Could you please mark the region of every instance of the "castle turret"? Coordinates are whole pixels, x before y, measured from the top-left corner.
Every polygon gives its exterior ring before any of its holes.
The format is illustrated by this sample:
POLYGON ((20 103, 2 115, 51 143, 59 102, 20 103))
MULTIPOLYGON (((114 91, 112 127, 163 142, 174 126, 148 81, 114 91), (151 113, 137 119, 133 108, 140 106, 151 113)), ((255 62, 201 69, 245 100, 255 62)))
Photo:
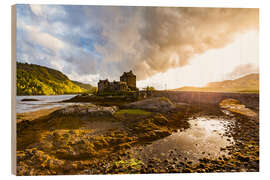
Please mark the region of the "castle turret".
POLYGON ((136 86, 136 74, 135 76, 131 70, 128 72, 124 72, 122 76, 120 77, 120 81, 126 82, 128 86, 131 90, 135 90, 137 89, 136 86))

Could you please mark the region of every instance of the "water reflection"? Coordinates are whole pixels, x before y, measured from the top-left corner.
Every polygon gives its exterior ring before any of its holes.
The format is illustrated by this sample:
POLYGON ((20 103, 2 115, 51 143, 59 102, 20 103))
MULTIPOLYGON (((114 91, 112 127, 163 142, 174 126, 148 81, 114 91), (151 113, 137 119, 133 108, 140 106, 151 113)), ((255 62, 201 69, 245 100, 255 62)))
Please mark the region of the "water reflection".
POLYGON ((143 159, 152 158, 156 158, 163 159, 175 157, 184 159, 187 158, 191 160, 198 160, 198 159, 206 156, 215 157, 222 155, 227 155, 227 151, 221 151, 221 149, 233 144, 234 142, 233 138, 226 136, 227 127, 233 124, 233 122, 221 119, 216 119, 204 117, 200 117, 198 118, 189 120, 190 128, 183 130, 179 130, 175 133, 163 139, 157 141, 138 150, 135 150, 138 156, 143 159))

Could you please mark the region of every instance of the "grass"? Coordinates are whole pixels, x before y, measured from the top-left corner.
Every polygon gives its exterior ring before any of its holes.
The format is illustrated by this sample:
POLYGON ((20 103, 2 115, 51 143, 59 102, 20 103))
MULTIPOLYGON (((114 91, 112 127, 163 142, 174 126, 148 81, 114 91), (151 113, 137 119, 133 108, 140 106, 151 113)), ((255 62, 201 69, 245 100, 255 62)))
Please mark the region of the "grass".
POLYGON ((121 160, 116 162, 114 162, 114 165, 117 167, 122 167, 126 168, 129 167, 137 169, 141 167, 144 163, 140 160, 132 158, 132 159, 125 160, 121 160))
POLYGON ((139 109, 124 109, 119 111, 118 111, 114 114, 117 116, 125 114, 132 115, 149 115, 152 113, 150 112, 139 109))

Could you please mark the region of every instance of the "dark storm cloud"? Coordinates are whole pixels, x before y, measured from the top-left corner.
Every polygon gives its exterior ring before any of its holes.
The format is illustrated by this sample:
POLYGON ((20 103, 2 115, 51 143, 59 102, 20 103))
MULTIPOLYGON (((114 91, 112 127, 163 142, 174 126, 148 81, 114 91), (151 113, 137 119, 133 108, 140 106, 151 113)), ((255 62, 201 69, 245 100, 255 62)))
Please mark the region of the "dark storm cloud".
POLYGON ((171 68, 187 65, 190 58, 195 55, 203 53, 208 50, 216 48, 221 48, 232 42, 237 34, 245 32, 252 29, 258 29, 258 9, 231 9, 209 8, 138 8, 131 17, 122 15, 118 13, 111 22, 104 25, 104 36, 109 39, 109 43, 104 46, 96 48, 104 57, 105 61, 112 61, 119 62, 121 70, 127 70, 130 68, 134 69, 140 79, 144 79, 159 72, 164 72, 171 68))

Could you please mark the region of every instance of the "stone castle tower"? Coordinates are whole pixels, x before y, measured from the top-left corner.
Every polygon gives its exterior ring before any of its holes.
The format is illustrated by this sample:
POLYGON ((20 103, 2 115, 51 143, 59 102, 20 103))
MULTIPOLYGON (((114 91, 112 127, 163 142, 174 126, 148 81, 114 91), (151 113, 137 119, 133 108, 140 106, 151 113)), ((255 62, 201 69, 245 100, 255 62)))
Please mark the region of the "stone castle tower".
POLYGON ((134 75, 132 71, 128 71, 130 72, 124 72, 122 76, 120 77, 120 81, 125 82, 127 83, 128 87, 132 90, 136 90, 136 75, 134 75))

